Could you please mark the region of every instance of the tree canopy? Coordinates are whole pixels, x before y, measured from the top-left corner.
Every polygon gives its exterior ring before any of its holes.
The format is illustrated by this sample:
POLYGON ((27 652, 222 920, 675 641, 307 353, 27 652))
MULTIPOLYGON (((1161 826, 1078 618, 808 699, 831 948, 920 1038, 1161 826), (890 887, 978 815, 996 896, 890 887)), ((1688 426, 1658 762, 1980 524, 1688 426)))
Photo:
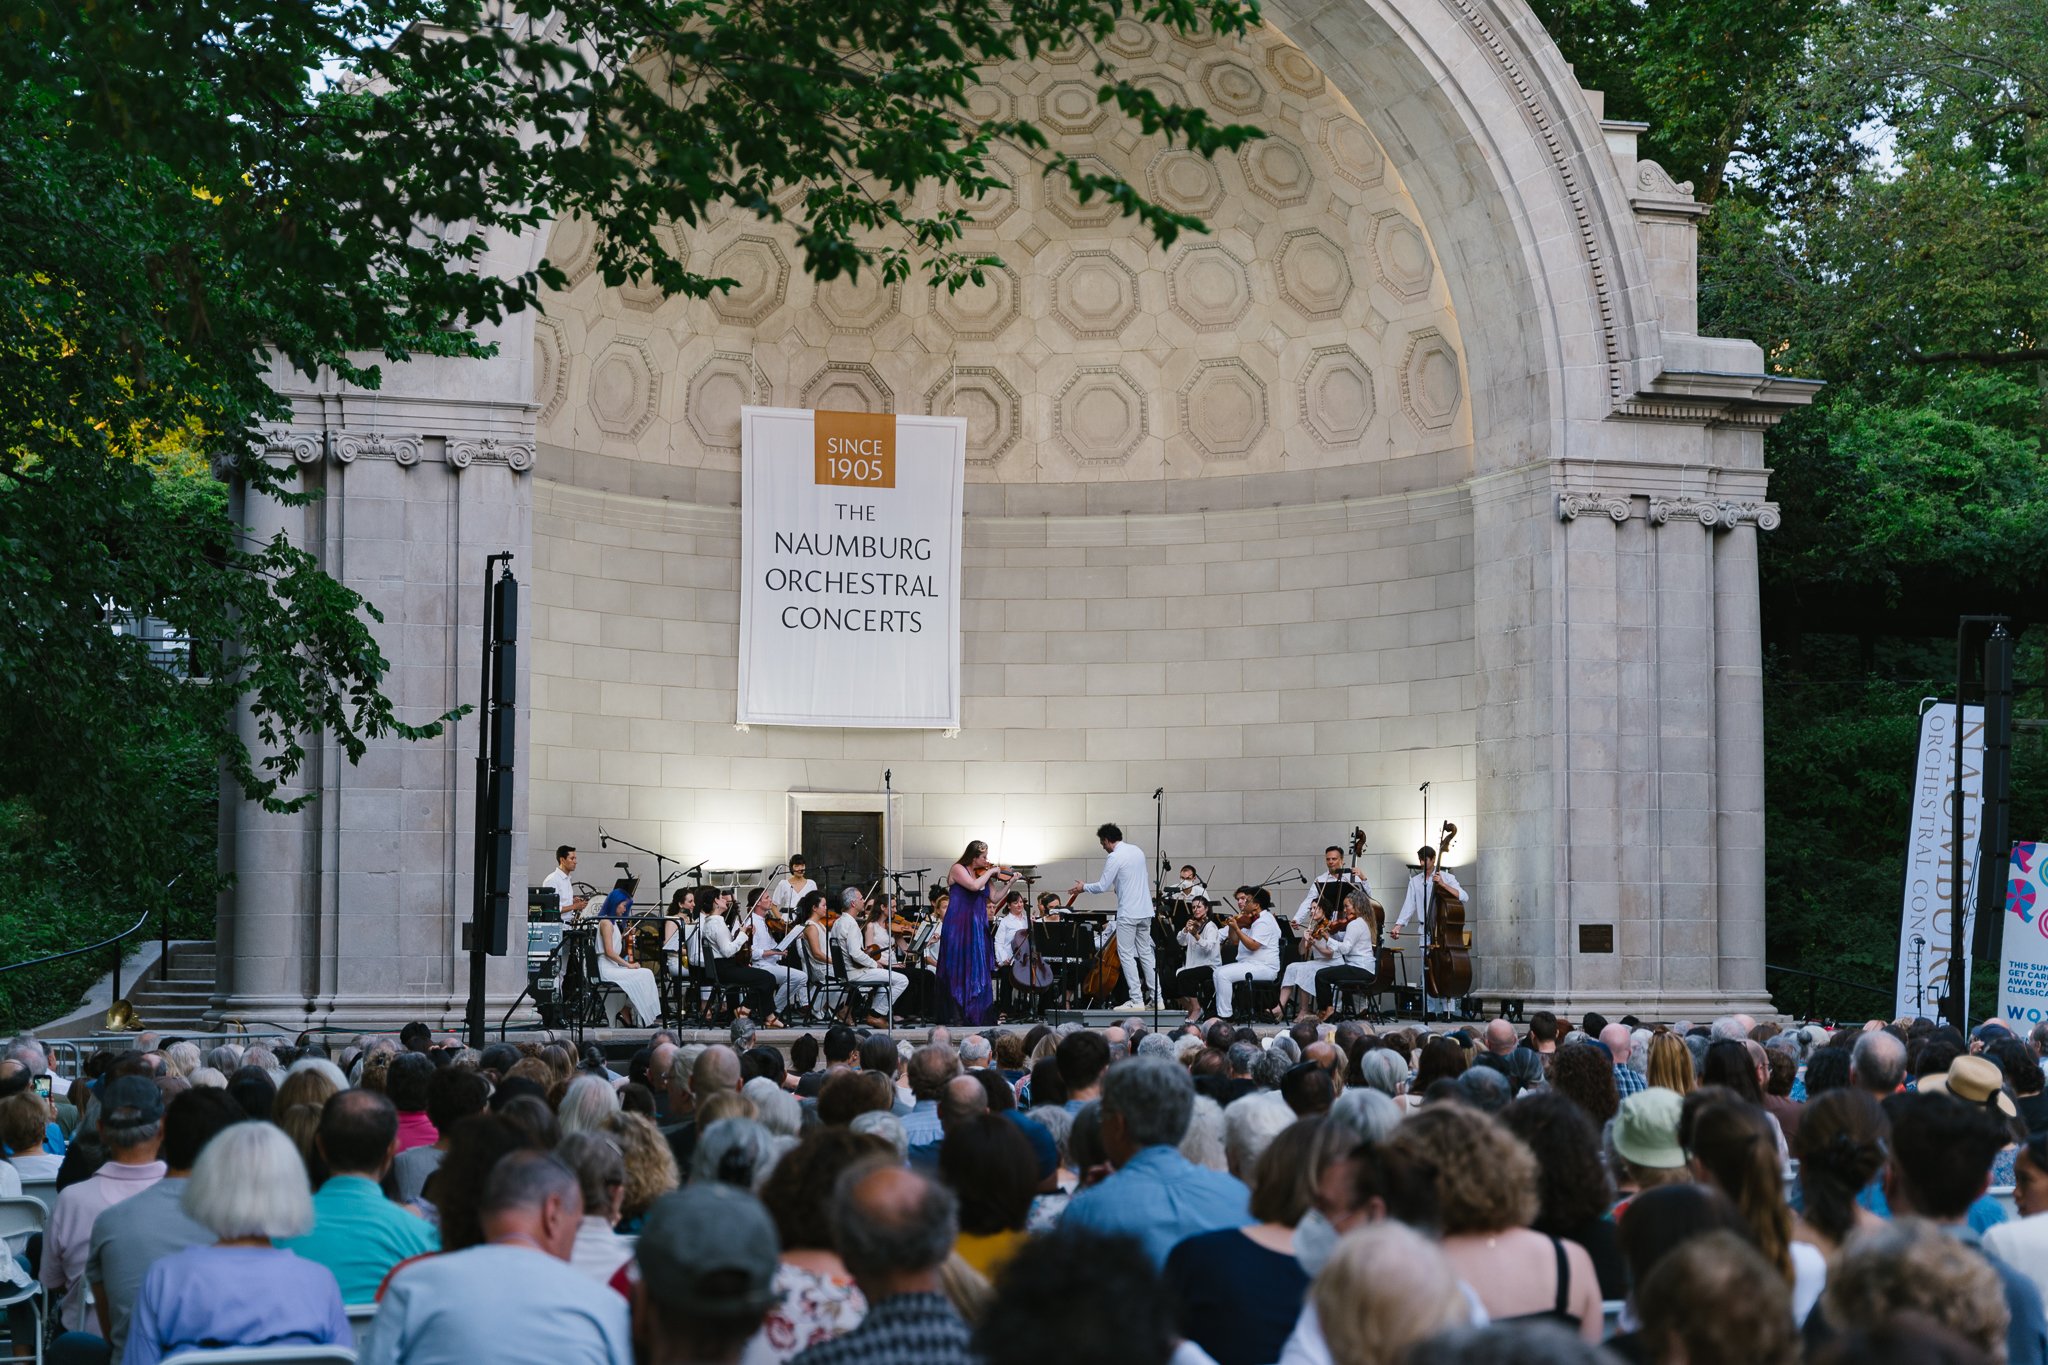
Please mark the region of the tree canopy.
MULTIPOLYGON (((1059 149, 1028 119, 976 120, 966 106, 976 85, 1009 62, 1094 44, 1126 18, 1183 31, 1243 32, 1258 10, 1242 0, 968 0, 938 8, 913 0, 767 0, 331 0, 282 6, 246 0, 134 5, 0 0, 0 468, 0 870, 37 876, 95 851, 95 899, 131 898, 187 869, 186 896, 212 879, 212 822, 202 798, 221 763, 236 795, 289 809, 311 798, 287 790, 316 734, 353 760, 376 737, 434 735, 449 716, 400 716, 385 697, 375 606, 327 575, 304 546, 251 539, 208 466, 233 470, 252 498, 312 497, 256 453, 256 431, 289 415, 266 383, 270 356, 375 388, 383 362, 487 352, 479 331, 564 282, 552 262, 503 270, 491 247, 573 212, 595 221, 602 274, 701 297, 730 283, 696 274, 668 251, 666 228, 728 209, 790 224, 812 274, 924 275, 957 289, 991 262, 961 239, 973 202, 1000 181, 993 146, 1014 148, 1086 199, 1105 197, 1161 243, 1201 225, 1059 149), (168 672, 116 621, 129 614, 159 618, 192 644, 188 668, 168 672)), ((1132 84, 1106 55, 1096 65, 1100 100, 1137 130, 1208 155, 1258 136, 1132 84)))

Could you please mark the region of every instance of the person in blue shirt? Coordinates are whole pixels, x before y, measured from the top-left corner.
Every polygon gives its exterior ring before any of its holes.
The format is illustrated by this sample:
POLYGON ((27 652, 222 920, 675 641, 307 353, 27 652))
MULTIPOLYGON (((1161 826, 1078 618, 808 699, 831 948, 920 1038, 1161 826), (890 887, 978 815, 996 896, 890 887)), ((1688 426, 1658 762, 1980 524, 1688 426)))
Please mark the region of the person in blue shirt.
POLYGON ((1126 1059, 1110 1067, 1103 1077, 1100 1110, 1102 1144, 1115 1170, 1106 1180, 1076 1195, 1065 1210, 1061 1226, 1137 1238, 1156 1268, 1162 1268, 1171 1248, 1192 1235, 1251 1224, 1249 1189, 1233 1176, 1191 1164, 1176 1149, 1191 1123, 1195 1094, 1189 1072, 1169 1058, 1155 1054, 1126 1059))
POLYGON ((279 1245, 333 1271, 346 1303, 374 1302, 379 1286, 394 1267, 412 1257, 439 1250, 438 1233, 428 1222, 385 1197, 379 1184, 397 1154, 398 1114, 390 1100, 375 1091, 347 1090, 332 1096, 324 1107, 316 1134, 316 1145, 331 1174, 313 1197, 314 1223, 309 1233, 280 1241, 279 1245))
POLYGON ((2000 1275, 2010 1316, 2006 1358, 2008 1365, 2048 1365, 2048 1322, 2039 1290, 2028 1276, 1984 1249, 1980 1235, 1968 1220, 1969 1209, 1987 1189, 1992 1161, 2011 1138, 2007 1119, 1997 1107, 1969 1103, 1945 1093, 1896 1094, 1884 1103, 1892 1124, 1891 1158, 1883 1179, 1892 1210, 1926 1218, 1947 1234, 1977 1249, 2000 1275))

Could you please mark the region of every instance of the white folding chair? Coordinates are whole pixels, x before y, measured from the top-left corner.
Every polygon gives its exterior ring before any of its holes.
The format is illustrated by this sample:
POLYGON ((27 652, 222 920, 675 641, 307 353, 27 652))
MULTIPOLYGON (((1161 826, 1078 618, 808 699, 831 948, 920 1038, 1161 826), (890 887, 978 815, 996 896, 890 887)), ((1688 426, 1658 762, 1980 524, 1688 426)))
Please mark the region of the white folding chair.
POLYGON ((44 1181, 23 1181, 21 1195, 38 1199, 47 1211, 54 1211, 57 1192, 55 1178, 44 1181))
POLYGON ((2016 1202, 2016 1186, 1991 1186, 1987 1191, 1988 1196, 2000 1205, 2009 1220, 2017 1219, 2019 1215, 2016 1202))
POLYGON ((273 1347, 244 1347, 190 1350, 179 1352, 167 1358, 162 1365, 355 1365, 356 1353, 352 1348, 337 1346, 294 1345, 273 1347))
MULTIPOLYGON (((43 1232, 46 1228, 48 1208, 42 1199, 27 1195, 15 1196, 0 1196, 0 1240, 43 1232)), ((35 1322, 33 1359, 41 1365, 44 1357, 46 1297, 41 1285, 32 1281, 23 1287, 0 1281, 0 1311, 27 1304, 34 1314, 35 1322)))
POLYGON ((1602 1306, 1603 1314, 1603 1339, 1612 1338, 1620 1334, 1620 1320, 1628 1302, 1624 1299, 1603 1300, 1602 1306))
POLYGON ((362 1349, 368 1338, 369 1331, 377 1310, 377 1304, 373 1302, 345 1304, 345 1311, 350 1325, 354 1347, 358 1352, 362 1349))

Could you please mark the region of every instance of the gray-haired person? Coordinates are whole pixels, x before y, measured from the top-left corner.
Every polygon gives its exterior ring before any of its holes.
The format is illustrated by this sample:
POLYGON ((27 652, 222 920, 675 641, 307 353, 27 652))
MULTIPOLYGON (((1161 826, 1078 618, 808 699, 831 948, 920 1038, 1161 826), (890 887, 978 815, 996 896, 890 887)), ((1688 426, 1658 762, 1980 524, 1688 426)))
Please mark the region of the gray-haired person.
POLYGON ((627 1304, 617 1293, 568 1268, 584 1208, 578 1174, 552 1153, 520 1150, 504 1158, 490 1171, 478 1209, 486 1242, 458 1252, 423 1258, 398 1269, 387 1283, 372 1330, 358 1357, 362 1365, 467 1365, 484 1358, 496 1365, 632 1365, 633 1353, 627 1304))
POLYGON ((1177 1150, 1191 1123, 1196 1095, 1186 1069, 1165 1058, 1141 1055, 1115 1064, 1104 1074, 1100 1104, 1102 1143, 1115 1172, 1105 1180, 1075 1196, 1061 1223, 1104 1233, 1137 1237, 1157 1268, 1175 1244, 1191 1235, 1250 1224, 1249 1191, 1242 1182, 1223 1172, 1195 1166, 1177 1150))
POLYGON ((868 1312, 858 1327, 837 1338, 810 1347, 794 1357, 792 1365, 974 1365, 969 1329, 941 1290, 940 1272, 952 1252, 957 1232, 957 1206, 953 1195, 943 1185, 887 1161, 867 1161, 847 1169, 836 1182, 831 1207, 834 1246, 868 1303, 868 1312))

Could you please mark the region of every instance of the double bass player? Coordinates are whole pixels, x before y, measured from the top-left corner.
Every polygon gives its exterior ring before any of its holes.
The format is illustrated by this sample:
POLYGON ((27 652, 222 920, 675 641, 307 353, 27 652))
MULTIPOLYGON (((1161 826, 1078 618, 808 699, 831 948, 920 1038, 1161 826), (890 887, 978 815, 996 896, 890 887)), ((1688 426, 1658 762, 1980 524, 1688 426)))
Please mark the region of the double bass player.
MULTIPOLYGON (((1398 940, 1403 926, 1415 919, 1426 943, 1431 920, 1431 902, 1434 894, 1440 892, 1462 903, 1469 903, 1469 897, 1452 874, 1437 867, 1437 849, 1425 844, 1417 852, 1420 871, 1411 876, 1400 914, 1388 932, 1388 940, 1398 940)), ((1424 1020, 1450 1016, 1455 1003, 1424 994, 1424 1020)))

